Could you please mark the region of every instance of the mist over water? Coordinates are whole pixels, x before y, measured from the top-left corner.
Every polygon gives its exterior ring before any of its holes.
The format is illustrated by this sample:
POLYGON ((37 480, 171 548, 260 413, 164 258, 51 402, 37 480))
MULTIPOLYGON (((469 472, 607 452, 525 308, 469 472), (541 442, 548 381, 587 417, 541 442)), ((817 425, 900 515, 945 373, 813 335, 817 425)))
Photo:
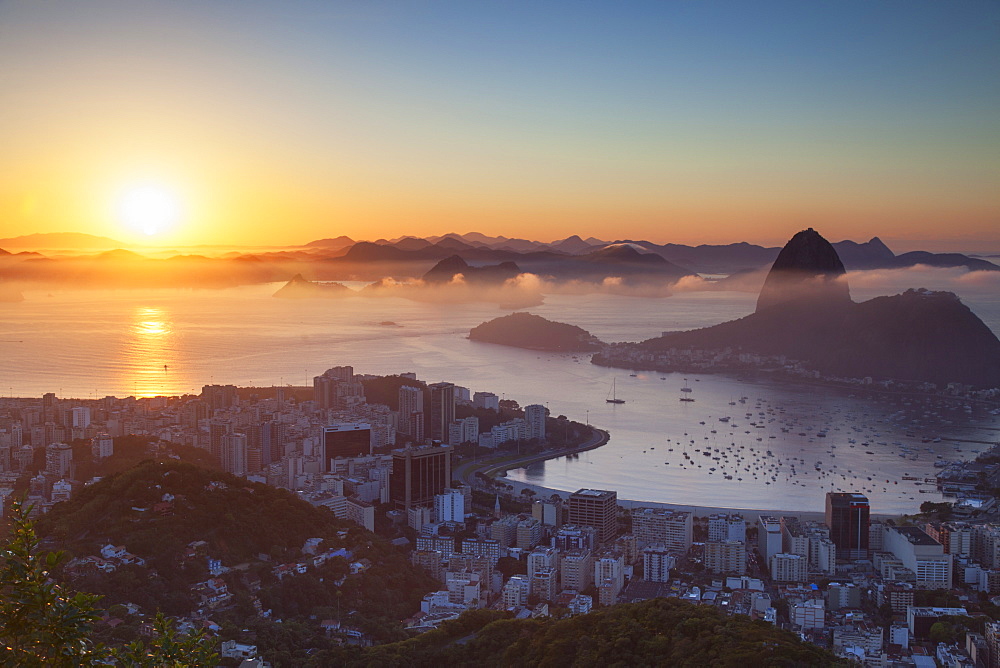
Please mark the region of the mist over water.
MULTIPOLYGON (((311 384, 311 377, 334 365, 351 364, 360 373, 384 374, 413 371, 424 381, 448 380, 475 390, 488 390, 525 403, 546 403, 551 411, 610 430, 610 444, 572 460, 557 459, 512 474, 512 478, 562 490, 588 486, 617 489, 621 498, 717 506, 820 510, 826 490, 868 488, 876 512, 902 512, 939 497, 901 477, 932 477, 937 454, 951 460, 989 446, 948 440, 998 440, 992 416, 970 426, 966 411, 862 401, 842 391, 767 382, 746 383, 727 376, 689 376, 695 403, 678 402, 684 379, 676 375, 638 374, 591 365, 585 356, 540 353, 468 341, 469 328, 505 313, 489 303, 428 303, 399 298, 286 301, 270 297, 280 283, 215 291, 53 292, 26 290, 24 303, 0 304, 0 393, 35 397, 52 390, 62 397, 96 398, 111 394, 118 396, 195 393, 208 383, 248 385, 311 384), (624 406, 604 402, 614 377, 624 406), (682 470, 684 448, 697 463, 682 470), (761 468, 736 475, 737 452, 742 459, 741 468, 761 468), (905 458, 895 443, 914 448, 905 458), (739 429, 717 421, 728 415, 739 429), (941 443, 919 442, 939 435, 941 443), (763 429, 747 425, 758 417, 763 429), (814 436, 817 430, 826 428, 826 438, 814 436), (708 447, 712 455, 694 454, 708 447), (817 461, 826 475, 814 471, 817 461)), ((757 299, 753 292, 680 291, 665 299, 605 294, 552 294, 530 312, 583 327, 606 341, 641 340, 665 331, 701 327, 750 314, 757 299)), ((860 300, 913 287, 954 290, 995 332, 1000 330, 1000 294, 990 277, 976 277, 981 283, 946 270, 931 270, 918 277, 905 273, 851 277, 853 298, 860 300)))

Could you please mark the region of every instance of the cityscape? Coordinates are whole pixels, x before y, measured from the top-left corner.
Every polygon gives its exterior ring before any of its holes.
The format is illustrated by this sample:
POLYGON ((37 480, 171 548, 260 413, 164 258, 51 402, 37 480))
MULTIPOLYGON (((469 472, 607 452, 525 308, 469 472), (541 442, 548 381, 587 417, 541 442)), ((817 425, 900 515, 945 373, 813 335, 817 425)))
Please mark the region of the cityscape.
POLYGON ((911 0, 631 2, 285 1, 5 0, 0 14, 0 667, 303 668, 388 666, 506 668, 621 666, 911 668, 1000 668, 1000 3, 911 0))

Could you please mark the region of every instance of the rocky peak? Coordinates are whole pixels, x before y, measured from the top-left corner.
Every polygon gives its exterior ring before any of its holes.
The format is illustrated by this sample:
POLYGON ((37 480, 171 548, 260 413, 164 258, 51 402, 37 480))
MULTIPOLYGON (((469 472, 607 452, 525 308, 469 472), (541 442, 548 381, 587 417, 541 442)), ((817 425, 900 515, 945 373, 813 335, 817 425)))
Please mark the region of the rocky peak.
POLYGON ((780 251, 769 272, 757 302, 756 312, 789 302, 810 302, 827 305, 831 303, 851 303, 848 285, 845 278, 846 270, 834 247, 815 230, 809 228, 795 234, 780 251))

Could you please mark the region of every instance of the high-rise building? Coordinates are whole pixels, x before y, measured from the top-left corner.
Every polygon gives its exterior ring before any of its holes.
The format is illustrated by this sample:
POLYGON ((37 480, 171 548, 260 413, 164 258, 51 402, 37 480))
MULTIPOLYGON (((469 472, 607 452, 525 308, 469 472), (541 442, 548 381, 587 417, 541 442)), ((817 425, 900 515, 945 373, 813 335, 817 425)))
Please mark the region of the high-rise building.
POLYGON ((446 382, 442 382, 429 385, 430 397, 430 418, 424 426, 428 429, 431 440, 446 441, 449 436, 449 425, 455 420, 455 401, 454 384, 446 382))
POLYGON ((446 445, 429 445, 420 447, 411 447, 393 451, 393 466, 390 478, 390 498, 398 509, 408 509, 413 506, 433 506, 435 495, 442 494, 451 483, 451 447, 446 445))
POLYGON ((261 445, 263 453, 263 460, 268 464, 280 461, 285 456, 284 448, 287 437, 287 429, 285 423, 276 420, 272 420, 263 423, 261 426, 261 445))
POLYGON ((580 592, 588 588, 592 582, 594 560, 592 554, 589 550, 571 550, 561 555, 561 588, 580 592))
POLYGON ((599 601, 602 606, 612 605, 617 602, 617 598, 624 585, 624 559, 621 553, 613 551, 601 553, 594 561, 594 585, 598 588, 599 601))
POLYGON ((91 441, 91 450, 93 459, 103 459, 112 456, 114 452, 114 441, 109 435, 102 433, 94 437, 91 441))
POLYGON ((742 541, 746 541, 746 523, 742 515, 736 514, 717 513, 709 515, 708 530, 708 541, 732 541, 730 540, 742 541))
POLYGON ((525 419, 528 427, 527 438, 544 441, 546 437, 546 421, 547 410, 544 405, 535 404, 524 406, 525 419))
POLYGON ((228 408, 239 404, 238 390, 235 385, 205 385, 202 390, 201 399, 207 403, 211 410, 216 410, 228 408))
POLYGON ((758 549, 763 559, 763 563, 769 565, 771 557, 782 552, 782 534, 780 521, 776 518, 772 516, 763 515, 758 518, 758 533, 757 537, 758 549))
POLYGON ((869 541, 869 521, 870 507, 868 498, 862 494, 828 492, 826 496, 826 522, 830 530, 830 538, 837 547, 838 558, 847 559, 864 559, 868 557, 869 541))
POLYGON ((418 387, 402 386, 398 392, 399 406, 398 410, 399 420, 399 430, 408 435, 415 441, 419 443, 424 440, 424 390, 418 387))
POLYGON ((52 476, 60 478, 67 478, 72 476, 72 467, 73 453, 70 445, 63 443, 52 443, 46 447, 46 473, 52 476))
POLYGON ((235 475, 245 475, 248 471, 248 457, 247 438, 245 434, 241 433, 228 433, 222 437, 222 455, 221 459, 224 470, 235 475))
POLYGON ((475 407, 490 410, 499 411, 499 397, 495 394, 491 392, 475 392, 473 396, 473 403, 475 407))
POLYGON ((336 470, 331 461, 338 458, 347 458, 371 455, 371 425, 366 423, 359 424, 337 424, 324 427, 322 448, 323 454, 323 471, 330 471, 336 470))
POLYGON ((84 406, 79 406, 71 409, 72 428, 84 429, 90 425, 91 421, 91 408, 84 406))
POLYGON ((460 523, 465 521, 465 497, 461 490, 449 488, 445 488, 442 494, 435 495, 434 500, 434 509, 435 521, 440 522, 456 522, 460 523))
POLYGON ((647 545, 661 545, 683 556, 690 549, 693 539, 693 518, 690 512, 665 509, 643 507, 634 509, 632 513, 632 532, 640 544, 647 545))
POLYGON ((617 495, 616 491, 586 489, 581 489, 569 496, 569 524, 593 527, 597 532, 597 541, 604 544, 614 539, 617 534, 617 495))
POLYGON ((668 550, 662 546, 653 545, 642 550, 643 562, 643 576, 645 580, 652 582, 669 582, 670 576, 669 572, 676 564, 676 557, 668 550))
POLYGON ((746 574, 746 545, 741 541, 727 540, 725 541, 709 541, 704 544, 704 563, 705 569, 712 573, 722 573, 740 575, 746 574))

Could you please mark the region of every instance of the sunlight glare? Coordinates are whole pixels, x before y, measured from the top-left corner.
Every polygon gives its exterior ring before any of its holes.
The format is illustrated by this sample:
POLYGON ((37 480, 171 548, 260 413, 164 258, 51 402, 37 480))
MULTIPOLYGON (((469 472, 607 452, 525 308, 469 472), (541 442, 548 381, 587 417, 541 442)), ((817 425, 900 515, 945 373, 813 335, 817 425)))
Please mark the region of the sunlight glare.
POLYGON ((122 222, 130 228, 151 237, 165 230, 179 219, 180 209, 179 202, 173 193, 158 185, 147 184, 132 187, 125 191, 119 200, 118 213, 122 222))

